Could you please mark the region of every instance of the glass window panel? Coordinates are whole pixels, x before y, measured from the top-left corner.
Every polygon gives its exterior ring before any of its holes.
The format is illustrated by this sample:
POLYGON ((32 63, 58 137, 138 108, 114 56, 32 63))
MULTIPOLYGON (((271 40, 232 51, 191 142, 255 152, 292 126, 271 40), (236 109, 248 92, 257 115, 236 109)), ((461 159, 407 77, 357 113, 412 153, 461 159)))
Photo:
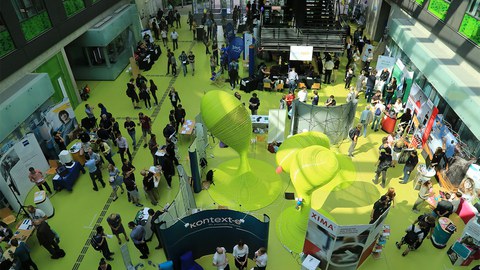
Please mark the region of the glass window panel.
POLYGON ((17 14, 18 19, 21 21, 32 17, 40 13, 45 10, 45 6, 43 0, 12 0, 13 5, 15 10, 17 14))

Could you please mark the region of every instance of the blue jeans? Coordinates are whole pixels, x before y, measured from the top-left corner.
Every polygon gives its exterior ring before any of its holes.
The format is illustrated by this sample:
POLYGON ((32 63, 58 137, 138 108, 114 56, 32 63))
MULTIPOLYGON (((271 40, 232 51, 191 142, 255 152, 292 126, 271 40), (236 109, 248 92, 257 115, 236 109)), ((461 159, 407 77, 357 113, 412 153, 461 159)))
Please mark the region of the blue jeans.
POLYGON ((371 99, 371 98, 373 95, 373 87, 368 87, 367 85, 365 93, 365 98, 366 98, 368 103, 370 103, 371 99))
POLYGON ((404 166, 403 173, 403 179, 402 183, 404 184, 408 182, 410 175, 414 168, 410 166, 404 166))
POLYGON ((290 91, 294 91, 296 89, 296 85, 295 81, 290 81, 289 85, 289 89, 290 91))
POLYGON ((363 123, 362 125, 363 131, 363 136, 365 139, 367 134, 367 130, 368 124, 367 123, 363 123))
POLYGON ((375 130, 376 131, 378 130, 378 126, 380 122, 381 118, 381 114, 380 116, 374 116, 371 128, 375 130))
POLYGON ((133 132, 128 132, 128 133, 132 139, 133 144, 134 148, 136 146, 136 142, 135 131, 131 131, 133 132))
POLYGON ((187 65, 186 64, 182 64, 182 67, 183 71, 185 77, 187 73, 187 65))

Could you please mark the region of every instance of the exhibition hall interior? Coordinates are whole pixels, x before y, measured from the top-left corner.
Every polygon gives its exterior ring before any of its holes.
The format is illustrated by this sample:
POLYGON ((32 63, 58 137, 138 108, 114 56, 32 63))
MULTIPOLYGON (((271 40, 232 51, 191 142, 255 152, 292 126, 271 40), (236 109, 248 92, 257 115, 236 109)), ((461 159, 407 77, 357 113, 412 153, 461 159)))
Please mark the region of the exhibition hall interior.
POLYGON ((0 270, 46 269, 50 270, 167 269, 313 270, 480 269, 480 127, 477 110, 480 106, 480 0, 66 0, 1 0, 0 5, 0 261, 0 270))

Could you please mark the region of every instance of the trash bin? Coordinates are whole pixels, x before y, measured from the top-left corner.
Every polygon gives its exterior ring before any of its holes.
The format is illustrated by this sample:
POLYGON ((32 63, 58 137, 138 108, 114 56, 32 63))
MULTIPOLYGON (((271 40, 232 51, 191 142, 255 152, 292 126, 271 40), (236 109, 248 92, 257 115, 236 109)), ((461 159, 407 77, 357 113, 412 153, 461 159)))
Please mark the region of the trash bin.
POLYGON ((45 213, 48 218, 50 218, 54 216, 54 208, 45 191, 36 191, 34 195, 34 202, 37 208, 41 210, 45 213))
POLYGON ((197 38, 196 36, 197 41, 203 41, 205 33, 204 27, 203 25, 199 25, 199 27, 198 25, 196 30, 197 34, 197 38))
POLYGON ((394 132, 396 123, 396 119, 397 120, 395 115, 385 115, 382 120, 381 123, 382 130, 383 130, 388 133, 390 133, 394 132))
POLYGON ((445 248, 447 243, 451 236, 456 230, 456 226, 454 224, 451 220, 445 217, 440 217, 436 226, 432 234, 431 239, 433 245, 437 248, 441 249, 445 248))

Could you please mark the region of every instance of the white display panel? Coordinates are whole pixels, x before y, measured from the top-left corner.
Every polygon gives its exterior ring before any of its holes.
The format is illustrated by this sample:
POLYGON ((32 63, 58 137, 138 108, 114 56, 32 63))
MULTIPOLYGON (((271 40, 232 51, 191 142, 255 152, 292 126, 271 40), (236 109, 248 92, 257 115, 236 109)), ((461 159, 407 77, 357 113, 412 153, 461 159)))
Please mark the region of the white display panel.
POLYGON ((310 61, 312 60, 313 52, 313 46, 290 46, 290 61, 310 61))

